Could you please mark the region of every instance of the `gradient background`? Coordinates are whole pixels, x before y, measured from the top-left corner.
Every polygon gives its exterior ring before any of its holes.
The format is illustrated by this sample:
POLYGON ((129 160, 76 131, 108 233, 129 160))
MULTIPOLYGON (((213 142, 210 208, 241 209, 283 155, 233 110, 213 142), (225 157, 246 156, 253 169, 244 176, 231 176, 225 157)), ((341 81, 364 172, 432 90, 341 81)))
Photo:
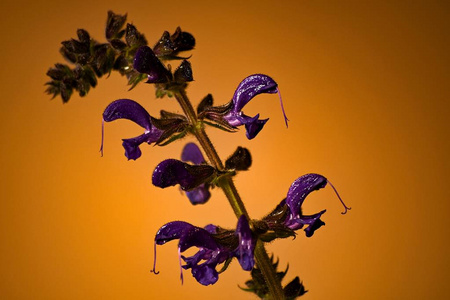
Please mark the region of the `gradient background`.
POLYGON ((254 161, 251 171, 237 175, 236 184, 252 217, 259 218, 272 209, 285 195, 291 183, 299 176, 309 172, 324 174, 330 179, 353 210, 343 217, 342 208, 330 187, 311 195, 304 206, 305 212, 313 213, 326 208, 325 225, 310 240, 301 233, 296 240, 278 241, 269 246, 284 267, 289 262, 288 280, 299 274, 309 292, 303 299, 445 299, 450 296, 449 221, 449 97, 450 9, 447 1, 385 1, 251 1, 244 3, 201 1, 1 1, 2 15, 0 141, 1 188, 0 229, 0 299, 253 299, 252 295, 239 291, 237 284, 243 285, 248 276, 235 262, 214 286, 202 287, 185 271, 185 285, 180 284, 176 241, 158 248, 159 277, 151 274, 154 234, 161 225, 178 218, 201 226, 212 223, 234 228, 236 220, 220 190, 215 190, 209 204, 199 207, 192 207, 177 188, 159 189, 151 186, 151 172, 158 162, 168 157, 179 158, 182 142, 162 148, 146 146, 140 160, 127 162, 119 139, 139 135, 143 130, 131 122, 119 121, 106 125, 105 157, 99 155, 102 110, 113 100, 126 97, 139 101, 155 116, 161 108, 180 111, 172 99, 155 99, 153 87, 142 84, 128 93, 125 79, 116 74, 101 80, 85 99, 75 95, 67 105, 44 94, 47 69, 63 59, 58 52, 61 41, 76 36, 76 28, 86 28, 96 40, 104 41, 103 33, 107 10, 128 14, 129 18, 153 45, 165 30, 173 31, 178 25, 196 36, 197 45, 192 57, 195 82, 190 85, 187 93, 195 104, 208 93, 213 93, 217 104, 229 101, 238 83, 251 73, 267 73, 279 83, 290 125, 285 129, 277 95, 261 95, 244 110, 250 115, 258 113, 271 119, 256 140, 248 141, 243 131, 231 135, 212 129, 207 129, 222 158, 228 156, 239 145, 250 148, 254 161))

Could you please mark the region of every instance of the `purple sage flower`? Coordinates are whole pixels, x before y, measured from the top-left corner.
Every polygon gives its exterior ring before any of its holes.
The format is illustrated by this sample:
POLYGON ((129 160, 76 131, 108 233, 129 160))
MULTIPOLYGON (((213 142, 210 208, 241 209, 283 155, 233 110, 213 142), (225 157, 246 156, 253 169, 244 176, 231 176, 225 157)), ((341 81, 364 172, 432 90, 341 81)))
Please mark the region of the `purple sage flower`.
MULTIPOLYGON (((256 240, 253 236, 247 220, 245 216, 241 216, 238 221, 237 228, 235 232, 212 225, 208 225, 204 228, 194 226, 186 222, 178 221, 171 222, 166 224, 159 229, 155 237, 155 259, 154 266, 152 271, 157 275, 156 266, 156 245, 162 245, 174 239, 178 239, 178 253, 181 267, 185 269, 191 269, 192 274, 197 281, 203 285, 209 285, 217 282, 219 273, 216 269, 217 265, 236 257, 244 270, 249 271, 254 267, 254 249, 256 244, 256 240), (198 252, 189 257, 182 256, 181 253, 192 247, 198 247, 198 252), (185 265, 181 266, 181 260, 185 261, 185 265)), ((183 274, 181 269, 180 276, 183 283, 183 274)))
POLYGON ((288 191, 286 199, 282 201, 278 207, 285 205, 288 207, 288 213, 287 217, 284 221, 284 225, 293 230, 297 230, 303 228, 306 224, 308 227, 304 230, 307 237, 311 237, 315 231, 325 224, 320 218, 327 210, 323 210, 313 215, 303 215, 301 207, 306 197, 313 191, 318 190, 324 187, 329 183, 339 198, 345 209, 344 214, 351 209, 345 205, 333 185, 322 175, 310 173, 312 174, 307 174, 300 177, 294 181, 288 191))
MULTIPOLYGON (((156 142, 164 132, 152 125, 151 118, 149 114, 141 105, 134 101, 129 99, 119 99, 108 105, 103 113, 103 122, 110 122, 119 119, 127 119, 137 124, 145 129, 145 133, 133 138, 123 139, 123 146, 125 150, 125 155, 129 160, 131 159, 135 160, 141 156, 141 151, 139 147, 141 144, 145 142, 149 144, 156 142)), ((102 127, 102 145, 100 150, 103 156, 103 124, 102 127)))
POLYGON ((182 190, 189 191, 209 181, 215 174, 215 169, 208 165, 193 165, 174 159, 167 159, 158 164, 153 173, 152 178, 152 184, 158 187, 163 188, 179 184, 182 190))
MULTIPOLYGON (((206 203, 210 199, 211 195, 209 190, 210 186, 208 183, 203 183, 196 188, 195 188, 190 191, 186 191, 186 194, 190 201, 193 205, 206 203)), ((191 162, 197 165, 205 164, 205 160, 198 146, 194 143, 189 143, 185 145, 182 151, 181 159, 185 162, 191 162)))
POLYGON ((246 129, 246 135, 248 139, 253 139, 261 131, 268 119, 259 119, 259 113, 253 117, 249 117, 242 112, 243 107, 258 94, 265 93, 277 93, 279 94, 282 110, 285 120, 286 126, 288 126, 288 120, 284 111, 281 96, 279 92, 277 83, 269 76, 261 74, 256 74, 248 76, 238 86, 231 101, 231 109, 222 118, 227 121, 230 126, 235 127, 244 125, 246 129))

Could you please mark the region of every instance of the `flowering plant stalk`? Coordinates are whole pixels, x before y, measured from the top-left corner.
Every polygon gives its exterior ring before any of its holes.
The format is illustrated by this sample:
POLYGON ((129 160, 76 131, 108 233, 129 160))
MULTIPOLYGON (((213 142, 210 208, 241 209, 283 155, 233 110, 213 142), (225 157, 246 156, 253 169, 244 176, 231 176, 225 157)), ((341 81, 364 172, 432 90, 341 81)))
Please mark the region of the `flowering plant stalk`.
MULTIPOLYGON (((269 120, 260 118, 259 113, 252 118, 243 112, 245 105, 261 93, 278 94, 286 126, 288 122, 277 83, 269 76, 262 74, 254 74, 242 79, 229 103, 215 106, 212 95, 206 95, 195 110, 186 93, 188 83, 194 80, 189 57, 179 56, 182 52, 192 50, 196 44, 193 35, 178 28, 171 34, 166 31, 152 49, 145 38, 132 24, 126 24, 126 16, 108 12, 105 34, 108 42, 100 43, 90 37, 86 30, 81 29, 77 31, 78 38, 62 42, 61 53, 74 67, 58 63, 46 73, 52 79, 46 83, 48 93, 62 98, 63 102, 68 102, 75 90, 83 97, 97 84, 97 78, 115 71, 127 77, 131 89, 142 81, 154 85, 157 98, 171 97, 176 99, 183 111, 182 115, 162 110, 159 118, 153 117, 136 101, 128 99, 118 99, 107 106, 103 113, 103 122, 110 122, 119 119, 127 119, 142 127, 144 131, 140 136, 122 139, 126 157, 130 160, 137 160, 142 154, 140 147, 144 143, 165 146, 188 135, 194 135, 200 146, 194 143, 186 144, 181 153, 181 160, 172 158, 164 160, 157 165, 152 176, 152 184, 161 188, 179 185, 193 205, 205 204, 211 197, 210 188, 217 187, 224 192, 238 220, 235 229, 227 229, 211 224, 201 228, 183 221, 168 222, 158 230, 155 237, 155 262, 152 272, 156 273, 156 246, 178 239, 178 252, 180 263, 180 277, 183 282, 183 269, 190 269, 193 276, 202 285, 214 284, 232 261, 236 258, 243 270, 250 272, 251 278, 242 289, 254 293, 263 299, 294 299, 307 292, 298 276, 283 287, 282 281, 288 271, 277 271, 278 263, 266 253, 265 244, 274 240, 296 236, 299 229, 304 229, 306 236, 311 238, 315 231, 325 224, 321 219, 326 210, 310 215, 304 215, 301 207, 306 197, 313 191, 323 188, 328 184, 332 187, 345 209, 344 214, 349 208, 342 201, 334 187, 324 176, 317 174, 306 174, 295 180, 287 191, 286 197, 269 213, 260 220, 251 219, 233 181, 237 173, 248 170, 252 163, 250 150, 240 147, 223 163, 205 131, 207 125, 232 133, 237 132, 240 126, 244 126, 248 140, 255 138, 269 120), (188 258, 181 254, 191 247, 196 247, 199 251, 188 258), (173 71, 167 62, 181 60, 178 67, 173 71)), ((103 156, 103 133, 101 151, 103 156)))

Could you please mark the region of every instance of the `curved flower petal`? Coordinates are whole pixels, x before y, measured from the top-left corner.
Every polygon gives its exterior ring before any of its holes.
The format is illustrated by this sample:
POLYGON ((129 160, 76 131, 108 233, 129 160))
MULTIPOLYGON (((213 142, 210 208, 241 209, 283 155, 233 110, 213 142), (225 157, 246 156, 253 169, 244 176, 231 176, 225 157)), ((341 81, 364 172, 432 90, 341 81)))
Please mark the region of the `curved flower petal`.
POLYGON ((192 230, 192 229, 196 227, 186 222, 180 221, 173 221, 162 226, 158 231, 155 237, 155 241, 157 245, 162 245, 172 240, 177 239, 181 239, 182 235, 192 230))
POLYGON ((255 74, 247 77, 239 84, 236 90, 232 100, 234 104, 233 111, 241 111, 244 106, 254 97, 259 94, 264 93, 278 93, 278 86, 276 82, 270 77, 266 75, 262 74, 255 74))
POLYGON ((191 162, 197 165, 199 165, 205 162, 204 156, 203 155, 198 146, 194 143, 187 143, 182 150, 181 159, 186 162, 191 162))
POLYGON ((191 165, 175 159, 167 159, 160 163, 153 172, 152 181, 154 185, 163 188, 179 184, 183 190, 189 190, 194 188, 205 182, 214 174, 215 170, 213 167, 206 165, 191 165))
POLYGON ((316 214, 310 216, 302 215, 301 207, 306 197, 313 191, 318 190, 326 186, 327 182, 327 179, 321 175, 317 174, 306 174, 294 181, 289 190, 285 201, 290 211, 288 218, 284 221, 286 226, 293 230, 301 229, 304 225, 308 225, 305 231, 307 237, 311 237, 317 229, 326 224, 320 219, 322 214, 326 212, 326 209, 316 214))
POLYGON ((128 99, 121 99, 114 101, 107 106, 103 113, 103 120, 106 122, 110 122, 119 119, 127 119, 132 121, 149 131, 152 126, 151 122, 151 118, 148 112, 138 103, 132 100, 128 99))
POLYGON ((255 263, 254 256, 254 251, 256 244, 256 240, 252 236, 252 232, 249 225, 247 218, 243 215, 241 215, 238 221, 236 232, 239 238, 238 255, 238 259, 241 266, 243 270, 249 271, 253 269, 255 263))
POLYGON ((300 177, 293 182, 287 194, 286 203, 289 208, 292 215, 297 217, 301 212, 301 207, 306 197, 313 191, 318 190, 326 186, 327 180, 324 176, 317 174, 310 173, 312 174, 307 174, 300 177))
POLYGON ((156 56, 150 47, 146 46, 141 46, 137 51, 134 60, 133 66, 135 70, 141 73, 144 73, 148 75, 148 79, 147 83, 162 83, 166 82, 171 78, 171 74, 156 56))

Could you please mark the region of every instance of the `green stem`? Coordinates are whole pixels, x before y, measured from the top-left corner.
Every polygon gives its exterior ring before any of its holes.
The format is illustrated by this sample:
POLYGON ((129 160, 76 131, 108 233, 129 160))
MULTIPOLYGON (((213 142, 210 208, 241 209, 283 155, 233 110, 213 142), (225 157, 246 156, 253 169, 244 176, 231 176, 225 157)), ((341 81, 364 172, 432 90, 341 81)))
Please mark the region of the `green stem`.
MULTIPOLYGON (((173 93, 175 96, 194 129, 194 134, 201 145, 211 163, 217 170, 221 171, 225 170, 223 164, 218 154, 204 129, 202 124, 198 121, 197 116, 183 88, 173 93)), ((258 240, 254 253, 257 264, 262 273, 269 288, 270 299, 284 299, 284 295, 280 280, 279 281, 270 259, 264 247, 264 243, 258 240)), ((224 176, 218 180, 218 184, 224 192, 237 218, 239 218, 242 214, 246 216, 248 220, 251 220, 231 177, 227 176, 224 176)))
POLYGON ((283 290, 281 284, 280 280, 276 277, 276 272, 273 267, 270 259, 265 249, 263 241, 258 240, 254 253, 258 266, 261 271, 268 286, 269 290, 270 299, 278 300, 279 299, 285 299, 283 290))

